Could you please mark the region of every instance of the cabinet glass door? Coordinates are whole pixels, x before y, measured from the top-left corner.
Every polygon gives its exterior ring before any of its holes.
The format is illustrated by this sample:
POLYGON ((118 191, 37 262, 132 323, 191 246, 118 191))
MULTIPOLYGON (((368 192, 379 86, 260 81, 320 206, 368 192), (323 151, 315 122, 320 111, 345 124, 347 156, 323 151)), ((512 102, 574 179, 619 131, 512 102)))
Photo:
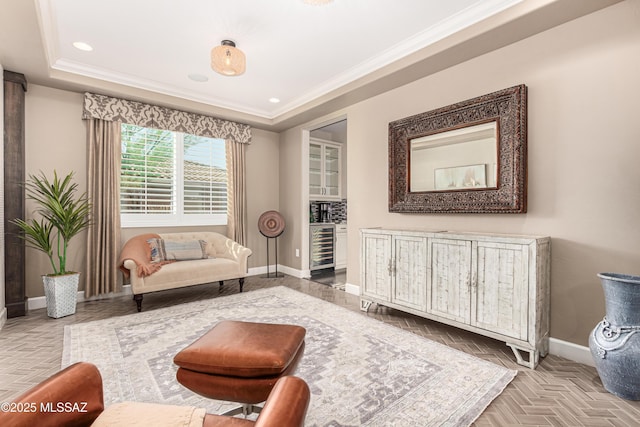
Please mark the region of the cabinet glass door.
POLYGON ((310 143, 309 150, 310 150, 309 157, 309 192, 310 196, 321 196, 323 192, 322 173, 322 145, 310 143))
POLYGON ((324 160, 325 193, 326 196, 338 197, 340 194, 340 155, 339 148, 325 145, 324 160))

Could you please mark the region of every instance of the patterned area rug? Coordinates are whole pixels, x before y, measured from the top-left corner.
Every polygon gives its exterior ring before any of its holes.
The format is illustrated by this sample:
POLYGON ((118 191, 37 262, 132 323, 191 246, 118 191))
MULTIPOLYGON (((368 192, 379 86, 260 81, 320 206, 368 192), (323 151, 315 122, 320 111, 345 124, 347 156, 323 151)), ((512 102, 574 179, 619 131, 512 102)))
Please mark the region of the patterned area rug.
POLYGON ((209 413, 219 413, 238 405, 202 398, 183 387, 175 380, 176 367, 171 362, 175 354, 207 331, 218 321, 226 319, 303 325, 307 330, 305 354, 296 373, 309 383, 312 395, 307 417, 306 426, 469 426, 503 390, 516 375, 516 371, 512 371, 308 295, 283 287, 277 287, 248 292, 103 320, 65 326, 63 368, 77 361, 88 361, 97 365, 104 378, 105 405, 126 400, 206 407, 209 413))

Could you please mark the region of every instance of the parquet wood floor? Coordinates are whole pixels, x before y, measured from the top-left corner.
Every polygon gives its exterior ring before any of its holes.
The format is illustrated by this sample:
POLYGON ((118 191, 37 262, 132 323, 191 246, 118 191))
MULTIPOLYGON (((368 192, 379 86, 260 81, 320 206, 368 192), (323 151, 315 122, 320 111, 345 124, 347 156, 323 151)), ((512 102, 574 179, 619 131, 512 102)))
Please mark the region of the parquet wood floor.
MULTIPOLYGON (((360 312, 358 297, 322 284, 287 276, 278 279, 255 276, 247 278, 244 286, 245 292, 267 287, 283 285, 329 301, 353 311, 358 312, 500 365, 519 371, 515 379, 476 421, 475 426, 640 426, 640 402, 626 401, 606 392, 594 368, 551 355, 543 359, 537 369, 533 370, 517 365, 510 350, 504 343, 388 308, 373 305, 368 314, 360 312)), ((0 332, 0 402, 11 400, 25 390, 56 372, 60 369, 65 325, 136 313, 135 303, 129 295, 116 298, 78 303, 76 315, 58 319, 48 318, 44 309, 30 311, 26 317, 9 319, 0 332)), ((222 288, 212 284, 145 295, 143 306, 145 311, 206 298, 213 298, 238 293, 238 285, 229 281, 222 288)))

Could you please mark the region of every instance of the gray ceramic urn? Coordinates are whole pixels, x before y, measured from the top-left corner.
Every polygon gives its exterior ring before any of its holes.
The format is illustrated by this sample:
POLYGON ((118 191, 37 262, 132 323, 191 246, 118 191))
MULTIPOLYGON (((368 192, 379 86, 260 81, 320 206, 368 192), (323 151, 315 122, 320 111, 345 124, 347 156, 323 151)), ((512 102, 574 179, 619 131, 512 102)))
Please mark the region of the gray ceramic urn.
POLYGON ((594 329, 589 338, 589 347, 599 375, 606 390, 622 398, 632 400, 640 400, 640 276, 634 276, 612 273, 602 273, 597 275, 601 280, 605 298, 606 313, 605 317, 594 329))

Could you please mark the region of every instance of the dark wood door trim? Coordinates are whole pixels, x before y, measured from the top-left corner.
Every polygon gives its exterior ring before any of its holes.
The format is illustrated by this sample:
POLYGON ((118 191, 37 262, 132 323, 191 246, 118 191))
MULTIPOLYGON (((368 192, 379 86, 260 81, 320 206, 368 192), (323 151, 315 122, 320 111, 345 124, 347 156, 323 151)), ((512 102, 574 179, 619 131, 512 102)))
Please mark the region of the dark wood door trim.
POLYGON ((23 74, 4 70, 4 207, 5 247, 5 302, 8 318, 26 315, 25 262, 25 246, 23 240, 18 237, 19 229, 8 220, 25 217, 25 199, 23 183, 25 179, 25 93, 27 89, 27 82, 23 74))

